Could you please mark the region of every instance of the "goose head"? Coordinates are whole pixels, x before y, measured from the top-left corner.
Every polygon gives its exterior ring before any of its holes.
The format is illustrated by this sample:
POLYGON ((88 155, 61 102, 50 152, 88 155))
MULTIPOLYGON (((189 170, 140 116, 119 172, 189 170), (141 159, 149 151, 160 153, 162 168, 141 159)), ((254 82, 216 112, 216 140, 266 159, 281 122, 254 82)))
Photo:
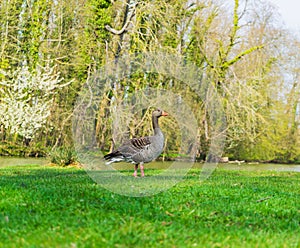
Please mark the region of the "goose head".
POLYGON ((158 109, 157 109, 153 111, 152 114, 153 117, 157 117, 158 118, 162 116, 166 116, 170 115, 166 112, 162 110, 158 109))

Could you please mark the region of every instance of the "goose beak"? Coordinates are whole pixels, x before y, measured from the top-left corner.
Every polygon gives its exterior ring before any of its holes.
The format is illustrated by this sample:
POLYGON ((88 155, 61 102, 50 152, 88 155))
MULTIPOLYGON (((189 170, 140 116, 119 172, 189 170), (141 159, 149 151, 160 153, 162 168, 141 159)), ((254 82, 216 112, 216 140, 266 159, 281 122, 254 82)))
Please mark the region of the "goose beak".
POLYGON ((162 116, 168 116, 169 114, 167 112, 163 111, 162 112, 162 116))

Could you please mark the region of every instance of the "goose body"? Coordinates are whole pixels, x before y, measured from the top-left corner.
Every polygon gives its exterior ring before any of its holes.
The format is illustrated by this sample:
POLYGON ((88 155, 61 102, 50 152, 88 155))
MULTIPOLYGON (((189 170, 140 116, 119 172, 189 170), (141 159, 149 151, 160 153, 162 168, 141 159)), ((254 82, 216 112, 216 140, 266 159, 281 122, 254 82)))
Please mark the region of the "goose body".
POLYGON ((136 178, 137 174, 138 165, 140 165, 141 172, 141 176, 144 176, 144 171, 143 164, 150 162, 157 158, 163 150, 164 144, 164 136, 159 126, 158 121, 158 117, 165 116, 169 115, 165 112, 160 110, 155 110, 152 114, 152 122, 154 133, 152 136, 141 137, 139 138, 134 138, 126 141, 119 147, 110 153, 104 156, 105 160, 107 160, 107 164, 123 161, 130 162, 135 164, 135 170, 134 175, 136 178))

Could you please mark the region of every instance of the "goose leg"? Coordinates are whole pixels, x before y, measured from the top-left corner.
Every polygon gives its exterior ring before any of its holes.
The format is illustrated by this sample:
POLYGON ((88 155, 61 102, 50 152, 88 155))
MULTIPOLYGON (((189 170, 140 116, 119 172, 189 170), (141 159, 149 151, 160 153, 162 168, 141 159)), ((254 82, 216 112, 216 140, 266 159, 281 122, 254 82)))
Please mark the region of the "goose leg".
POLYGON ((144 167, 142 162, 140 165, 141 177, 144 177, 145 176, 144 171, 144 167))
POLYGON ((133 175, 135 177, 137 177, 138 164, 135 164, 135 169, 133 175))

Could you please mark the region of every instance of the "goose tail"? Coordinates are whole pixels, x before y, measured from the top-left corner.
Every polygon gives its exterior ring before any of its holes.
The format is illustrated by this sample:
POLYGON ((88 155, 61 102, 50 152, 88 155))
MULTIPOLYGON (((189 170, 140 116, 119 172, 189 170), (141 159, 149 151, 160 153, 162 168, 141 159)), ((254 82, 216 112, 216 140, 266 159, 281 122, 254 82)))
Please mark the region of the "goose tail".
POLYGON ((108 165, 112 163, 123 161, 124 161, 125 158, 124 157, 119 151, 115 151, 113 152, 112 152, 104 156, 104 158, 107 162, 104 164, 108 165))

